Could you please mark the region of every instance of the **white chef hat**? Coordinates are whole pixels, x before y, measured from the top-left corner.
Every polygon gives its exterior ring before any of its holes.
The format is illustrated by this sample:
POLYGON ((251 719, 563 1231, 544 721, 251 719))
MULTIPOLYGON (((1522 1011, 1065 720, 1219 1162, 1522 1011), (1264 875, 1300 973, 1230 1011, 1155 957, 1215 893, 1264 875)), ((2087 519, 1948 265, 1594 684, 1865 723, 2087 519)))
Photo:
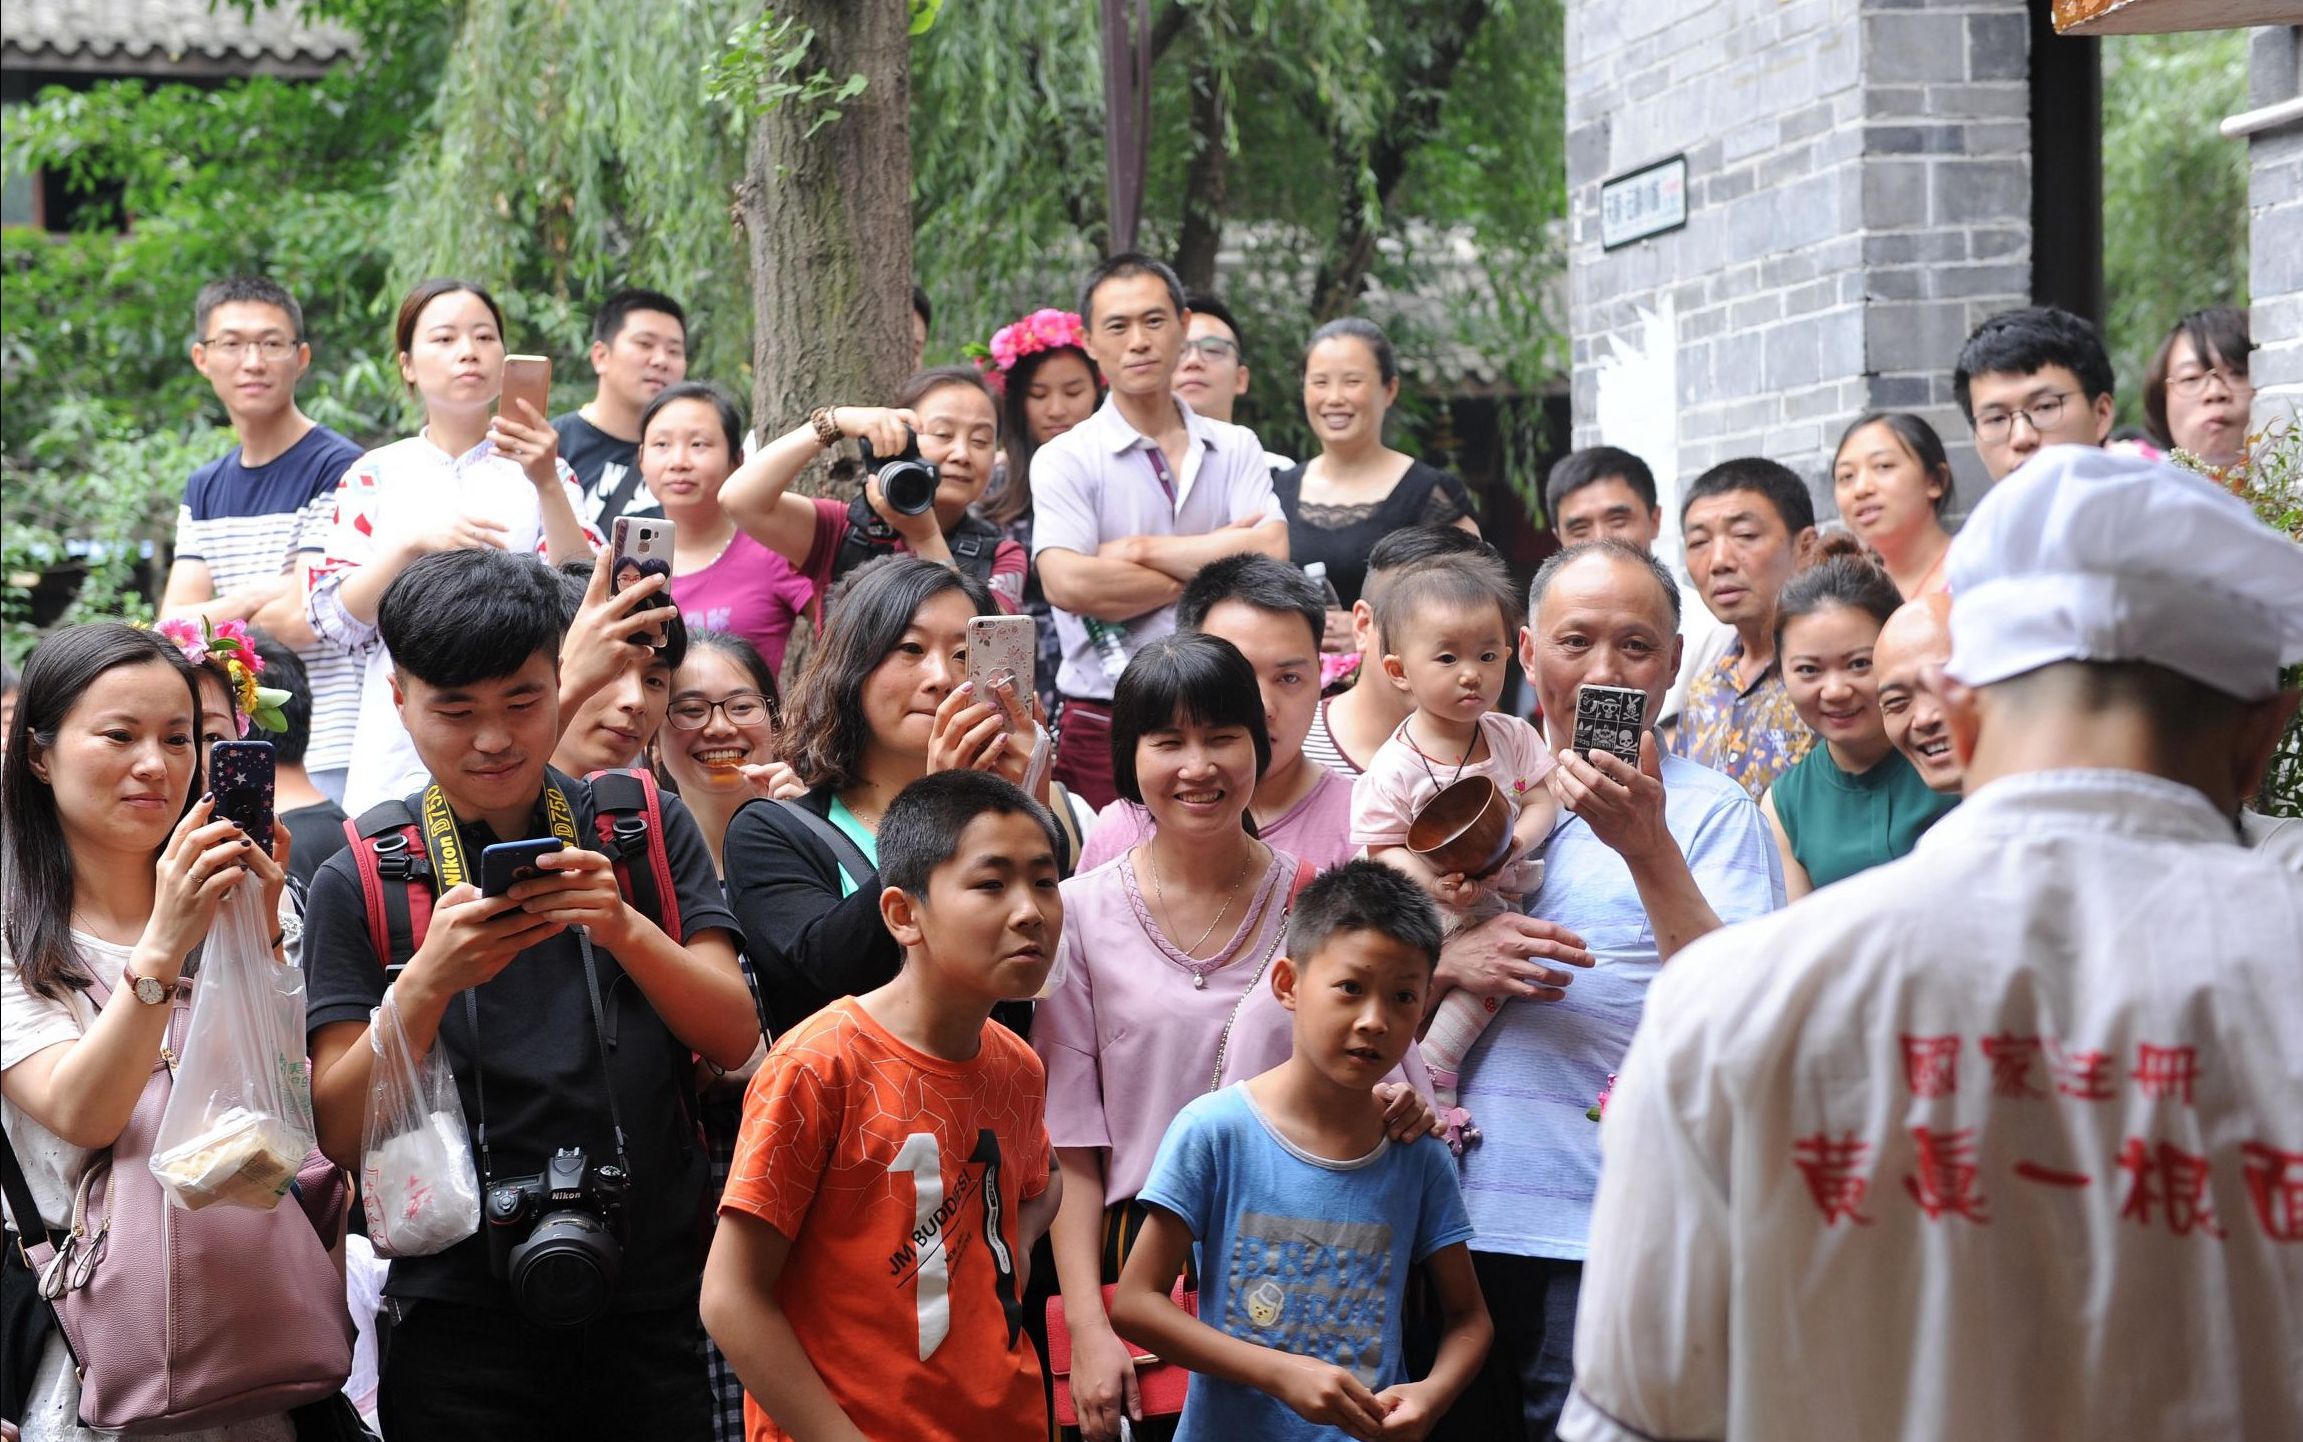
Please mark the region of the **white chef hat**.
POLYGON ((2279 667, 2303 660, 2303 547, 2262 523, 2245 502, 2197 475, 2167 464, 2091 447, 2060 445, 2044 449, 1993 488, 1956 537, 1949 552, 1948 579, 1953 595, 1951 677, 1970 685, 1986 685, 2064 660, 2148 662, 2244 701, 2274 695, 2279 667))

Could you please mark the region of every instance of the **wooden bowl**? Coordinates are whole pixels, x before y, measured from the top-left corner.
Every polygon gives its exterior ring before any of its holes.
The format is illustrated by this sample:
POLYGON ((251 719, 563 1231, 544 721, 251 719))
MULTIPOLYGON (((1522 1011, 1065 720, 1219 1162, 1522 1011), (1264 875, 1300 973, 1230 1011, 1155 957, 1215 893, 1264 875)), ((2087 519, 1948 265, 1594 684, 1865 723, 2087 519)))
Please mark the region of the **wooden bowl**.
POLYGON ((1442 876, 1459 873, 1470 878, 1484 877, 1501 868, 1512 850, 1513 808, 1492 780, 1481 775, 1461 779, 1440 790, 1414 817, 1408 835, 1408 847, 1442 876))

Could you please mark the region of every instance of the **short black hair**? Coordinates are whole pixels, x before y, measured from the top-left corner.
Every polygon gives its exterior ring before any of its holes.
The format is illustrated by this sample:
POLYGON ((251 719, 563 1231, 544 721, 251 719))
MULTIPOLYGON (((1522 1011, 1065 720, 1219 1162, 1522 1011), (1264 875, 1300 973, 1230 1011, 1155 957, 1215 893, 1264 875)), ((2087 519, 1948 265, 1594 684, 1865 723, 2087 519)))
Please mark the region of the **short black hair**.
POLYGON ((1755 492, 1765 498, 1777 513, 1792 540, 1816 524, 1812 494, 1797 473, 1778 462, 1760 457, 1741 457, 1724 461, 1703 472, 1687 489, 1681 501, 1680 519, 1683 527, 1689 510, 1695 502, 1709 497, 1739 491, 1755 492))
POLYGON ((1179 318, 1187 309, 1183 287, 1173 269, 1161 261, 1139 252, 1127 251, 1110 256, 1091 271, 1082 287, 1079 311, 1085 325, 1093 324, 1093 298, 1097 289, 1108 281, 1143 275, 1154 275, 1162 281, 1179 318))
POLYGON ((1546 481, 1545 504, 1552 523, 1556 528, 1560 503, 1568 496, 1584 488, 1611 479, 1621 480, 1639 497, 1651 512, 1659 508, 1659 494, 1652 470, 1642 458, 1622 448, 1602 445, 1573 450, 1555 463, 1546 481))
POLYGON ((1367 579, 1362 585, 1362 598, 1373 607, 1377 594, 1395 573, 1433 561, 1460 556, 1482 556, 1502 564, 1500 552, 1480 536, 1453 525, 1414 525, 1393 530, 1378 540, 1368 552, 1367 579))
POLYGON ((932 872, 955 859, 963 830, 982 815, 1026 815, 1036 822, 1048 840, 1051 860, 1061 854, 1054 822, 1048 812, 1016 785, 994 774, 970 769, 955 769, 933 773, 907 785, 888 806, 877 833, 879 880, 919 900, 926 897, 932 872))
POLYGON ((1601 538, 1567 547, 1548 558, 1541 564, 1531 580, 1528 592, 1528 624, 1532 627, 1542 599, 1555 577, 1570 566, 1587 557, 1596 555, 1632 564, 1649 574, 1666 600, 1674 634, 1678 630, 1682 616, 1682 596, 1678 581, 1662 561, 1646 550, 1613 538, 1601 538))
POLYGON ((268 277, 243 275, 224 278, 204 284, 195 297, 195 340, 205 343, 210 317, 217 306, 229 303, 248 303, 270 305, 283 311, 289 319, 293 338, 300 342, 306 338, 301 308, 286 288, 268 277))
POLYGON ((1225 601, 1235 601, 1269 613, 1299 616, 1308 626, 1315 651, 1324 633, 1326 615, 1324 595, 1307 574, 1293 566, 1260 553, 1244 552, 1224 557, 1205 566, 1185 588, 1177 605, 1176 624, 1179 631, 1202 632, 1208 613, 1225 601))
POLYGON ((591 338, 594 343, 609 344, 619 335, 630 315, 637 310, 668 314, 679 323, 684 341, 687 327, 687 318, 683 307, 671 297, 659 291, 639 288, 626 288, 613 293, 593 315, 591 338))
POLYGON ((1185 293, 1185 309, 1192 314, 1208 316, 1220 321, 1231 331, 1234 341, 1240 346, 1244 357, 1246 337, 1231 310, 1217 297, 1210 293, 1195 290, 1185 293))
POLYGON ((2057 306, 2012 308, 1987 318, 1968 337, 1959 354, 1953 376, 1954 395, 1970 426, 1975 419, 1969 390, 1974 376, 1992 373, 2030 375, 2050 365, 2062 365, 2076 376, 2088 401, 2114 393, 2115 379, 2112 365, 2097 329, 2083 318, 2057 306))
POLYGON ((933 310, 930 300, 923 287, 916 283, 912 286, 911 303, 913 314, 922 322, 923 326, 932 328, 933 310))
POLYGON ((2218 359, 2227 368, 2248 376, 2251 368, 2250 355, 2254 348, 2247 312, 2234 307, 2220 306, 2196 310, 2185 315, 2171 328, 2155 354, 2145 376, 2145 412, 2153 440, 2172 449, 2174 443, 2167 416, 2166 389, 2174 345, 2179 338, 2188 340, 2195 357, 2203 365, 2218 359))
POLYGON ((1360 858, 1319 873, 1294 899, 1287 928, 1287 953, 1299 971, 1339 934, 1360 931, 1373 932, 1418 952, 1436 969, 1443 937, 1443 925, 1436 905, 1420 886, 1392 866, 1360 858))
MULTIPOLYGON (((574 624, 588 590, 595 562, 589 560, 570 560, 552 569, 557 582, 559 626, 563 636, 574 624)), ((690 632, 681 613, 674 606, 664 621, 664 642, 656 648, 656 660, 669 669, 677 669, 685 660, 690 647, 690 632)), ((669 563, 659 560, 638 562, 644 575, 652 573, 669 575, 669 563)), ((661 594, 670 595, 668 586, 661 594)))
POLYGON ((1136 752, 1143 735, 1171 728, 1179 716, 1201 726, 1237 726, 1248 731, 1256 757, 1256 776, 1259 781, 1269 768, 1271 748, 1260 691, 1252 666, 1230 641, 1203 633, 1176 633, 1149 642, 1131 659, 1114 688, 1110 734, 1114 786, 1119 795, 1140 805, 1145 802, 1136 771, 1136 752))
POLYGON ((1385 647, 1394 653, 1414 621, 1437 611, 1493 606, 1504 628, 1507 645, 1526 621, 1517 589, 1501 561, 1483 555, 1446 558, 1413 569, 1385 588, 1373 605, 1375 624, 1385 647))
POLYGON ((745 428, 743 413, 737 400, 718 382, 700 380, 683 380, 666 386, 645 407, 640 418, 639 439, 644 444, 652 422, 669 405, 688 400, 704 401, 714 409, 729 448, 731 471, 741 463, 745 428))
POLYGON ((390 583, 379 602, 377 628, 396 668, 434 687, 455 688, 513 675, 540 652, 557 664, 563 630, 561 584, 549 566, 531 556, 493 548, 466 548, 428 554, 409 565, 390 583))
POLYGON ((309 747, 312 720, 312 701, 308 671, 296 652, 260 629, 252 628, 249 635, 256 653, 263 661, 262 685, 287 693, 279 708, 284 721, 284 729, 270 737, 279 765, 301 765, 309 747))

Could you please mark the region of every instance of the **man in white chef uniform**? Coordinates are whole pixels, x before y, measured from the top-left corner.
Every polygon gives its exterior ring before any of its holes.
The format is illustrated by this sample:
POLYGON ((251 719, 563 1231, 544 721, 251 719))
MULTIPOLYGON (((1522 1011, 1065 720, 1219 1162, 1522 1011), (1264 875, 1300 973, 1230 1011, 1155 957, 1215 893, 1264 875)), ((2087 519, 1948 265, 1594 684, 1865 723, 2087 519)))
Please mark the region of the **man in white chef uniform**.
POLYGON ((2278 668, 2303 659, 2303 548, 2258 523, 2245 504, 2191 474, 2089 448, 2047 449, 1990 492, 1950 550, 1953 651, 1943 692, 1969 795, 1907 858, 1690 945, 1657 980, 1602 1124, 1603 1167, 1576 1341, 1576 1393, 1558 1431, 1565 1439, 1910 1439, 2303 1439, 2303 878, 2239 843, 2235 822, 2299 697, 2278 689, 2278 668))

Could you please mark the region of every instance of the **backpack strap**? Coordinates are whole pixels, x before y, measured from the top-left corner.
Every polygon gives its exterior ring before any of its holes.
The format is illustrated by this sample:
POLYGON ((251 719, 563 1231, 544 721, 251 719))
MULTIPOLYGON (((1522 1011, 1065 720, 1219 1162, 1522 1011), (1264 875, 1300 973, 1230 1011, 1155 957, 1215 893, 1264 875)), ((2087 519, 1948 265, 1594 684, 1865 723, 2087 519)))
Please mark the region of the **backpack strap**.
POLYGON ((344 824, 360 882, 372 950, 387 974, 387 983, 402 970, 423 942, 433 905, 432 870, 419 826, 402 799, 382 802, 344 824))
POLYGON ((665 838, 659 789, 653 775, 644 769, 622 768, 591 772, 586 778, 592 794, 595 831, 604 853, 612 859, 620 889, 637 909, 656 922, 675 944, 683 942, 681 916, 665 838))
POLYGON ((785 798, 773 802, 799 821, 818 842, 827 848, 859 891, 865 879, 874 874, 877 868, 852 838, 827 818, 795 799, 785 798))

